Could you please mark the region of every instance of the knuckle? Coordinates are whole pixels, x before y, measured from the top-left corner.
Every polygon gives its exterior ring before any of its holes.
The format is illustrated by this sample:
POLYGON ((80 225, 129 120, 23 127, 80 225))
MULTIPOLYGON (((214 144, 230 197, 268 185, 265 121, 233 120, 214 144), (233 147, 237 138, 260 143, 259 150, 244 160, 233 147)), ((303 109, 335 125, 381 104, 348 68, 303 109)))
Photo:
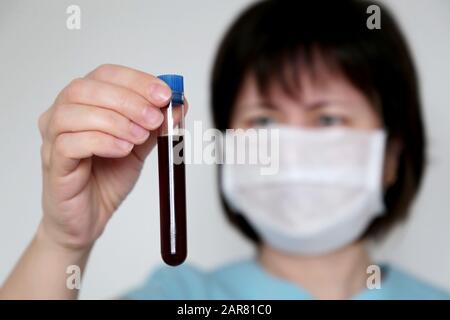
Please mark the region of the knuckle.
POLYGON ((118 124, 118 120, 116 115, 112 112, 105 111, 101 110, 101 112, 99 109, 99 113, 92 113, 91 116, 94 117, 93 122, 97 124, 100 128, 110 131, 110 130, 115 128, 118 124))
POLYGON ((69 158, 70 158, 70 156, 69 151, 66 145, 66 135, 64 134, 60 134, 55 140, 53 147, 56 153, 64 157, 69 158))
POLYGON ((84 86, 85 81, 81 78, 74 78, 64 90, 65 94, 65 95, 69 101, 77 101, 80 95, 82 94, 84 86))
POLYGON ((42 143, 40 148, 41 160, 43 169, 47 171, 50 169, 50 161, 49 148, 46 144, 42 143))
POLYGON ((106 78, 113 75, 112 74, 115 72, 115 68, 116 69, 114 64, 110 64, 106 63, 108 64, 102 64, 96 68, 93 72, 93 74, 99 78, 106 78))
POLYGON ((49 124, 48 127, 48 132, 50 136, 54 135, 58 132, 62 131, 62 127, 64 122, 64 106, 62 105, 56 105, 55 108, 49 124))
POLYGON ((40 132, 42 137, 44 136, 46 125, 47 119, 46 121, 47 115, 47 113, 45 112, 41 114, 38 119, 38 128, 40 132))

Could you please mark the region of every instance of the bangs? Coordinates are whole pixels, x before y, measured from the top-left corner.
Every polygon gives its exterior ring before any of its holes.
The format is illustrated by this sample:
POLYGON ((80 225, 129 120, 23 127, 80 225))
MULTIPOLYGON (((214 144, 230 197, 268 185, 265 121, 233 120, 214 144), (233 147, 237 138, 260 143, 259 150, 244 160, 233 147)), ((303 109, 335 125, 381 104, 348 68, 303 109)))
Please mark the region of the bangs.
POLYGON ((229 74, 234 79, 233 90, 241 87, 244 77, 250 73, 254 75, 260 94, 265 95, 269 86, 273 84, 279 85, 287 95, 295 96, 301 89, 299 78, 300 73, 308 73, 312 80, 320 80, 319 65, 342 77, 359 90, 372 102, 377 105, 375 77, 373 73, 373 65, 379 65, 381 61, 376 61, 380 48, 373 47, 374 31, 367 28, 366 24, 367 14, 366 15, 367 3, 341 0, 336 1, 316 1, 296 2, 292 1, 269 1, 265 3, 265 11, 258 16, 248 13, 237 20, 244 23, 233 26, 238 32, 231 30, 230 34, 240 34, 232 39, 224 38, 224 45, 229 47, 231 42, 236 51, 228 52, 228 57, 218 57, 219 64, 222 59, 232 64, 223 65, 227 70, 222 70, 222 76, 229 74), (310 12, 320 13, 320 20, 314 15, 310 12))
POLYGON ((285 52, 276 56, 270 57, 262 55, 255 60, 255 63, 249 66, 247 73, 252 74, 256 81, 258 91, 260 95, 265 96, 269 93, 269 88, 273 86, 278 86, 282 89, 284 93, 295 99, 302 90, 301 74, 305 74, 315 83, 320 82, 324 70, 328 73, 345 77, 341 68, 335 57, 329 53, 331 51, 326 51, 318 47, 301 47, 294 50, 285 52))
MULTIPOLYGON (((253 26, 260 32, 253 32, 254 43, 252 48, 247 48, 247 56, 242 59, 246 63, 242 67, 245 71, 243 75, 250 73, 254 75, 261 95, 266 93, 269 86, 276 83, 289 95, 296 95, 301 89, 299 78, 300 73, 307 73, 313 81, 320 80, 321 71, 325 68, 330 72, 343 77, 356 88, 360 90, 370 101, 376 102, 374 76, 371 72, 373 60, 372 48, 368 45, 371 37, 367 33, 365 22, 361 24, 349 23, 358 19, 349 17, 353 12, 345 11, 343 15, 326 15, 319 23, 308 16, 303 16, 294 22, 288 18, 274 25, 270 14, 253 26)), ((361 12, 356 15, 361 17, 361 12)))

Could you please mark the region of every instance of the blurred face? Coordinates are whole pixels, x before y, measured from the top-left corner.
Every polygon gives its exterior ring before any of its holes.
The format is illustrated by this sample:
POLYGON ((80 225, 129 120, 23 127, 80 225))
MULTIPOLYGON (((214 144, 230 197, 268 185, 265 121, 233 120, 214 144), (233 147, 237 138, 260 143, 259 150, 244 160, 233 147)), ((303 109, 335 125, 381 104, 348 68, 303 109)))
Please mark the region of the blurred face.
MULTIPOLYGON (((381 128, 383 124, 375 106, 358 90, 351 85, 344 77, 330 72, 324 68, 320 68, 314 78, 307 73, 300 74, 300 90, 297 95, 287 94, 280 85, 273 83, 263 95, 259 92, 254 78, 250 73, 246 78, 237 99, 231 119, 231 128, 240 128, 244 129, 272 124, 288 125, 304 128, 321 128, 344 127, 362 130, 371 130, 381 128)), ((385 187, 395 182, 397 166, 397 155, 396 148, 390 143, 385 157, 384 176, 385 187)))
POLYGON ((232 128, 247 128, 272 124, 279 124, 309 128, 347 127, 357 129, 370 130, 382 127, 381 120, 374 107, 366 97, 343 78, 339 76, 323 72, 318 79, 312 79, 306 72, 300 76, 301 90, 296 97, 288 94, 281 87, 274 84, 269 87, 268 91, 263 97, 258 91, 254 77, 250 74, 246 79, 237 99, 231 123, 232 128))

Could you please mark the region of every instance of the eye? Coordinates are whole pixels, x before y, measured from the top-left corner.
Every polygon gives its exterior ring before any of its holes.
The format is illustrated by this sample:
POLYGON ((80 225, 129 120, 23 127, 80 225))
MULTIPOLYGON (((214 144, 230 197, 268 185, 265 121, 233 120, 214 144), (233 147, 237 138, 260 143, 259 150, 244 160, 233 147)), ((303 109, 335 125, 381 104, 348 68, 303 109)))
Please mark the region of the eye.
POLYGON ((251 120, 252 127, 253 126, 258 127, 262 127, 270 125, 275 123, 275 121, 273 118, 266 116, 259 116, 251 120))
POLYGON ((344 120, 343 118, 339 116, 329 115, 323 115, 319 117, 319 125, 322 126, 339 126, 344 124, 344 120))

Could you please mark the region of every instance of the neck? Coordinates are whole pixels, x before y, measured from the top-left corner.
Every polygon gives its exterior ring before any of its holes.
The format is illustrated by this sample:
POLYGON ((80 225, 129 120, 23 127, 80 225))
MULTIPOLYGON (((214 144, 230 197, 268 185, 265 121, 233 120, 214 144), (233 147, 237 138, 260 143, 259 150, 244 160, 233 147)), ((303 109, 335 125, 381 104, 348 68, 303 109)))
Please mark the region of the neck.
POLYGON ((345 247, 339 250, 325 255, 317 256, 300 256, 285 253, 266 245, 262 246, 260 252, 259 259, 263 267, 270 273, 300 286, 319 299, 347 299, 366 288, 367 275, 366 271, 371 262, 370 258, 363 242, 361 241, 345 247))

